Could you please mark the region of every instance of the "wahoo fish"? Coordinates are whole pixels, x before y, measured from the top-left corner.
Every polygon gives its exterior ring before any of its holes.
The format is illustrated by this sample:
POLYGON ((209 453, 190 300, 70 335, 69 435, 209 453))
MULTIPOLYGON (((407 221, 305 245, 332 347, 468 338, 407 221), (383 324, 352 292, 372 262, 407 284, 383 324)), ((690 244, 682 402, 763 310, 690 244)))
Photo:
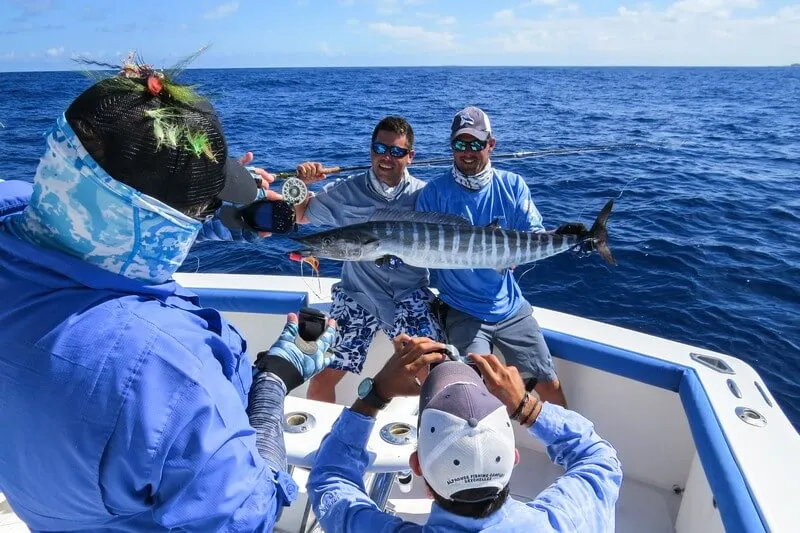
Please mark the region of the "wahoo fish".
POLYGON ((379 265, 388 261, 394 256, 411 266, 434 269, 493 269, 501 272, 507 268, 537 261, 571 250, 588 253, 596 250, 609 264, 617 265, 607 245, 608 235, 606 225, 613 206, 613 199, 607 202, 588 231, 582 223, 566 223, 554 231, 541 233, 518 231, 499 228, 496 222, 486 227, 474 226, 458 215, 391 209, 377 209, 367 222, 342 227, 292 239, 305 247, 290 253, 290 259, 300 261, 312 257, 346 261, 375 261, 379 265))

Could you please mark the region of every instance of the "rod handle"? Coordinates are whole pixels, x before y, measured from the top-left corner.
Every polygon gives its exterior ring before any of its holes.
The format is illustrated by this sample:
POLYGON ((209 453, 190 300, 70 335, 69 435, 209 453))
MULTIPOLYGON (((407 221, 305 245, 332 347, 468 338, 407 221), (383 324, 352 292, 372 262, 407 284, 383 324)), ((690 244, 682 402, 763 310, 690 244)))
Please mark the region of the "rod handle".
MULTIPOLYGON (((297 171, 285 171, 273 174, 277 180, 287 179, 291 177, 297 177, 297 171)), ((341 167, 325 167, 322 169, 322 173, 327 175, 330 174, 335 174, 341 171, 341 167)))

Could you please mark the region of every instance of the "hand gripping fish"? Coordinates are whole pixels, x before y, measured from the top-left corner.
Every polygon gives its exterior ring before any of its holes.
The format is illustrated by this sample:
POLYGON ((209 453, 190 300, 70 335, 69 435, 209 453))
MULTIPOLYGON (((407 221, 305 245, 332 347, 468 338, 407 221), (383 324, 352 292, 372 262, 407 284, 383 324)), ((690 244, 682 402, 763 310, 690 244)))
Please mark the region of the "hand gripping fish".
POLYGON ((586 253, 596 250, 609 264, 617 265, 607 245, 607 222, 613 206, 613 199, 607 202, 588 231, 582 223, 564 224, 555 231, 538 233, 501 229, 494 223, 487 227, 474 226, 458 215, 391 209, 376 210, 368 222, 351 225, 292 239, 305 247, 290 253, 290 259, 304 261, 311 257, 332 259, 342 261, 375 261, 380 265, 394 256, 399 258, 406 264, 422 268, 441 269, 493 269, 499 271, 515 266, 537 261, 571 250, 586 253))

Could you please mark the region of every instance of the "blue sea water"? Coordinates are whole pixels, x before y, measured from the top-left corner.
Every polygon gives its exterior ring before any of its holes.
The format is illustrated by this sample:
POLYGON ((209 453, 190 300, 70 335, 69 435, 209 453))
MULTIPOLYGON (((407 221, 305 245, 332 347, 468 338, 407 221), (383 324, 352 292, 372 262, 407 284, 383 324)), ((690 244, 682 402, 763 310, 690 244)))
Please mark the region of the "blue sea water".
MULTIPOLYGON (((548 228, 569 221, 591 222, 607 199, 618 198, 610 222, 610 246, 620 265, 610 268, 596 255, 586 258, 564 254, 515 271, 525 294, 534 305, 579 315, 741 357, 758 370, 795 426, 800 428, 800 198, 798 183, 800 172, 800 68, 455 68, 432 68, 189 70, 183 78, 211 97, 220 113, 233 154, 253 150, 258 164, 270 170, 292 169, 299 161, 314 160, 333 165, 367 165, 371 129, 386 114, 403 114, 415 127, 417 159, 448 156, 448 128, 453 114, 467 104, 479 105, 491 116, 499 153, 618 143, 641 143, 637 149, 536 158, 496 164, 524 175, 548 228)), ((0 178, 31 180, 44 145, 41 134, 89 82, 80 73, 0 73, 0 178)), ((292 241, 276 236, 258 244, 214 243, 196 245, 183 271, 298 274, 298 265, 285 257, 292 241)), ((418 167, 412 171, 425 180, 446 172, 445 168, 418 167)), ((341 264, 323 261, 322 275, 338 276, 341 264)))

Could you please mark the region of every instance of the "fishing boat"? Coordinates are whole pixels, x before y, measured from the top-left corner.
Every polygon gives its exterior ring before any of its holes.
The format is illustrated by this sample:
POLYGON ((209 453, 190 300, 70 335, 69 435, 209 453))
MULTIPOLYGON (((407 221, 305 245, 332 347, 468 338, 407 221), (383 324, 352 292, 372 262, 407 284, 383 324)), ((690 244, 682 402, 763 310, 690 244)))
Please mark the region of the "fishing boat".
MULTIPOLYGON (((755 369, 736 357, 575 316, 536 307, 533 313, 542 327, 571 408, 593 421, 599 434, 616 447, 625 473, 616 512, 616 532, 624 533, 795 532, 800 524, 800 506, 797 502, 800 474, 800 438, 755 369)), ((310 305, 326 312, 330 309, 330 289, 337 279, 282 276, 180 273, 175 280, 198 294, 203 305, 218 309, 246 337, 252 354, 272 344, 285 324, 286 314, 310 305)), ((408 458, 416 444, 416 398, 395 398, 379 416, 368 446, 373 458, 364 485, 380 507, 407 520, 424 524, 431 507, 420 479, 409 476, 408 458)), ((305 494, 306 475, 321 441, 343 408, 354 402, 360 376, 349 374, 337 385, 337 405, 307 400, 305 384, 286 399, 284 422, 286 448, 291 470, 302 491, 292 507, 283 510, 276 531, 297 532, 321 531, 305 494)), ((551 463, 541 444, 517 427, 516 442, 522 458, 511 479, 511 496, 520 500, 530 500, 559 476, 562 470, 551 463)), ((389 340, 380 333, 372 344, 363 375, 374 375, 392 350, 389 340)), ((0 496, 0 533, 28 531, 0 496)))

